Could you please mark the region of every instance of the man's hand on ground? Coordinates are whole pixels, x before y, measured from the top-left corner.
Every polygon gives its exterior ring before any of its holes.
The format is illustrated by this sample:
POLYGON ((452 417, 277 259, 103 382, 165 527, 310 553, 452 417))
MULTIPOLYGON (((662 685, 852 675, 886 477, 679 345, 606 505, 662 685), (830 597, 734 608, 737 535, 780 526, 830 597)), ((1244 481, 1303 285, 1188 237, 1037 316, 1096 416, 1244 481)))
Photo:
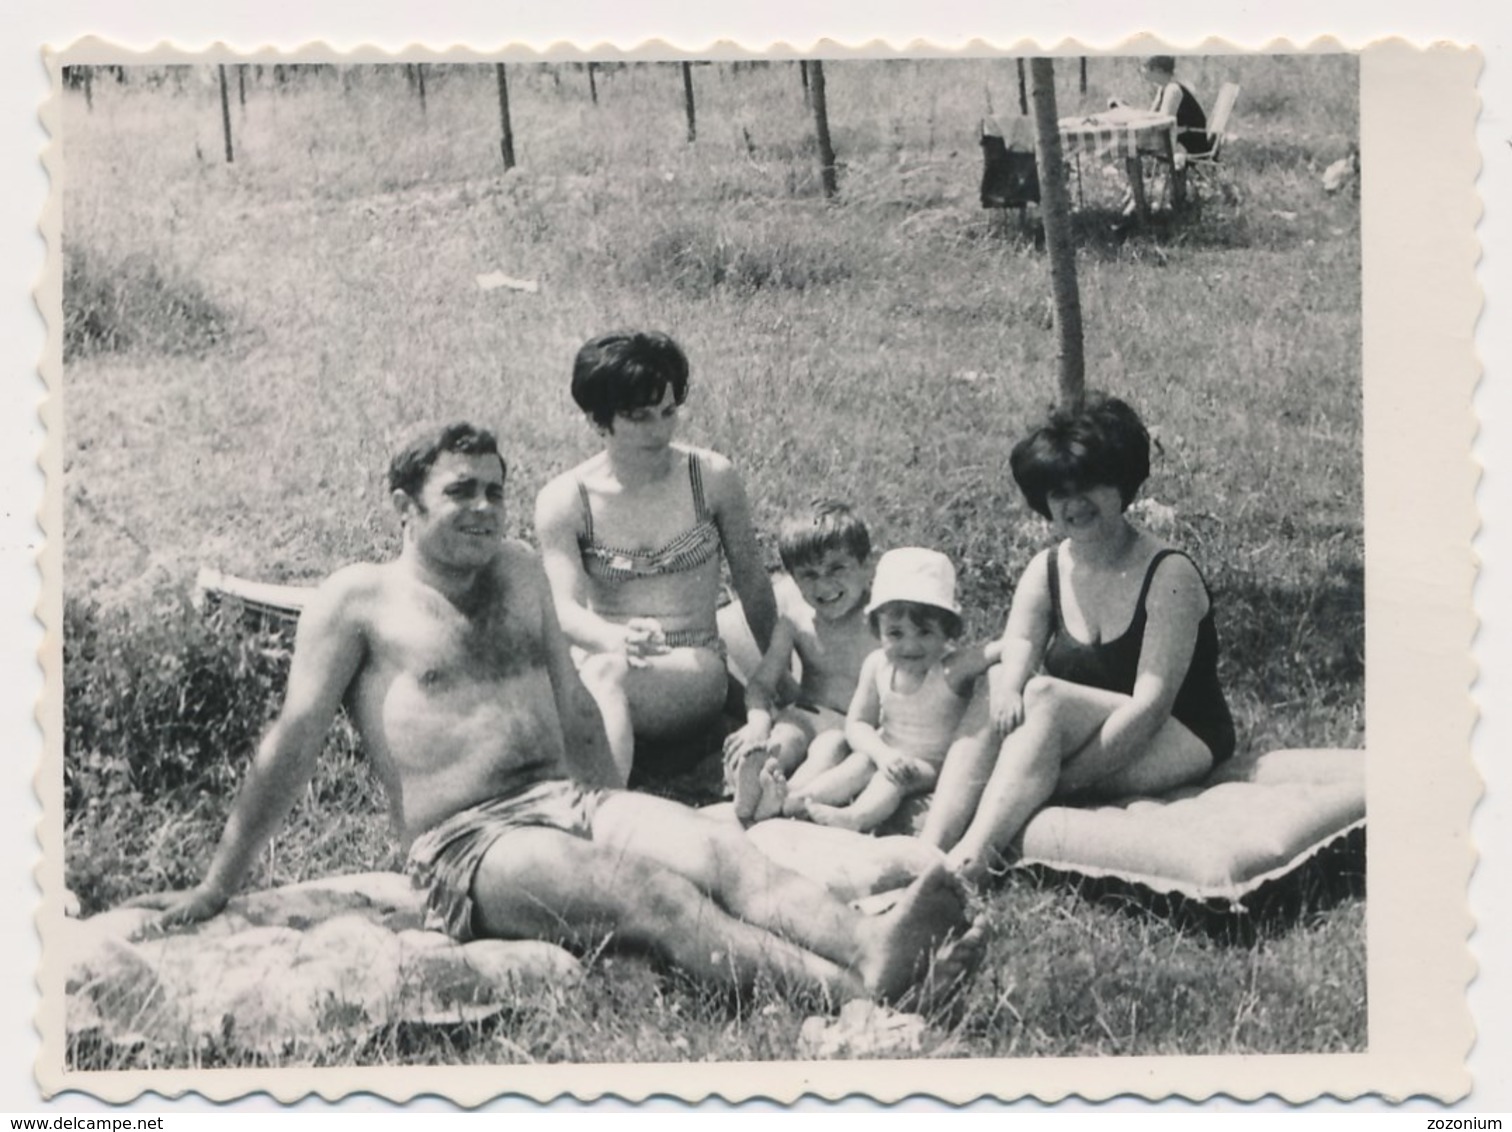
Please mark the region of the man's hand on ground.
POLYGON ((226 905, 228 898, 225 894, 200 886, 190 890, 143 894, 128 900, 126 906, 154 909, 162 913, 135 934, 139 937, 206 920, 220 912, 226 905))

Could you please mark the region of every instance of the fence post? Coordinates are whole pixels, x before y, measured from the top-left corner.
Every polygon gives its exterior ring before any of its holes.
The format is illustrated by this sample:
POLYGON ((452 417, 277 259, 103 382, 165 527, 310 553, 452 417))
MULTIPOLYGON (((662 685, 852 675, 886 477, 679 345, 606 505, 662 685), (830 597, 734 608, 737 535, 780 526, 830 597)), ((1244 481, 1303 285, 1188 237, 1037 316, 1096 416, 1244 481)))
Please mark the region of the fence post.
POLYGON ((501 124, 501 152, 504 168, 506 172, 516 166, 508 99, 507 84, 504 63, 496 63, 496 73, 501 124))
POLYGON ((837 180, 834 151, 832 146, 827 115, 826 89, 822 61, 814 60, 809 63, 810 83, 818 146, 821 165, 821 179, 825 198, 833 198, 837 193, 837 180))
POLYGON ((687 124, 687 141, 692 144, 696 139, 696 128, 694 96, 690 62, 684 61, 681 65, 687 124))
POLYGON ((225 159, 228 164, 233 162, 234 158, 230 116, 228 88, 224 64, 217 64, 219 83, 225 151, 225 159))
POLYGON ((1053 60, 1041 57, 1031 61, 1038 170, 1042 200, 1041 208, 1050 262, 1051 284, 1059 339, 1058 364, 1059 401, 1062 408, 1074 410, 1082 405, 1084 394, 1084 366, 1083 333, 1076 271, 1075 248, 1070 218, 1070 198, 1066 180, 1055 97, 1053 60))

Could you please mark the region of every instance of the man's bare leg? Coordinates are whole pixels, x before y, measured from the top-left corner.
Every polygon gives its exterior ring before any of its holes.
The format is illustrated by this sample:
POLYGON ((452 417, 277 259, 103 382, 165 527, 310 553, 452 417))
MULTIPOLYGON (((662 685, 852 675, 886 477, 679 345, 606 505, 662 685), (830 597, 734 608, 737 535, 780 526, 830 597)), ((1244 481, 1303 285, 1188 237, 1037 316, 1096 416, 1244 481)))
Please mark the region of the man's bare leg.
POLYGON ((769 860, 736 826, 719 823, 674 803, 642 794, 618 793, 603 800, 593 826, 595 843, 622 855, 647 858, 684 877, 733 915, 858 974, 870 996, 894 1000, 915 986, 933 957, 936 982, 966 973, 980 957, 982 933, 968 933, 953 945, 949 938, 968 929, 964 892, 943 865, 920 876, 888 914, 866 917, 835 898, 824 887, 769 860))
POLYGON ((490 938, 551 940, 587 953, 608 942, 657 954, 701 981, 738 990, 747 990, 762 976, 793 986, 817 990, 839 1003, 870 993, 860 974, 758 927, 734 919, 687 878, 635 853, 611 849, 557 830, 529 827, 502 836, 483 858, 473 882, 474 930, 490 938))

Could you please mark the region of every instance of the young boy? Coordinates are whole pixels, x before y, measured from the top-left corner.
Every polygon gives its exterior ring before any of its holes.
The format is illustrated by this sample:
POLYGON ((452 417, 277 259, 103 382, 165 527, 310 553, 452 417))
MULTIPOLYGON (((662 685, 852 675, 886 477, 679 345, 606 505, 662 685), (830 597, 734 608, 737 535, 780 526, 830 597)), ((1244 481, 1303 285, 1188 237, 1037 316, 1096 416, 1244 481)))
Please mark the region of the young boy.
POLYGON ((797 588, 778 587, 779 619, 769 648, 747 686, 747 724, 728 738, 725 748, 727 774, 734 788, 736 815, 743 823, 778 815, 782 800, 772 792, 777 775, 786 776, 807 759, 823 770, 843 758, 845 714, 853 698, 863 663, 876 646, 865 612, 874 568, 868 527, 845 503, 821 499, 807 512, 789 517, 779 528, 778 549, 784 568, 797 588), (779 710, 779 689, 789 677, 794 650, 802 664, 798 701, 779 710))

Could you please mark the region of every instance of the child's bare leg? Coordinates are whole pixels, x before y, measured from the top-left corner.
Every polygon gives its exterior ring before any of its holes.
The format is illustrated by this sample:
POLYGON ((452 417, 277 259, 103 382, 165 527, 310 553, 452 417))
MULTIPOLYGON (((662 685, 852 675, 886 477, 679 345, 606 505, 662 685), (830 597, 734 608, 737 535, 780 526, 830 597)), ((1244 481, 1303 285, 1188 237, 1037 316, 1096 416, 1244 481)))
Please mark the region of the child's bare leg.
POLYGON ((772 726, 768 745, 779 768, 785 776, 789 776, 805 759, 812 737, 812 732, 789 720, 780 719, 772 726))
POLYGON ((789 787, 786 811, 789 815, 803 813, 803 804, 810 800, 833 805, 851 801, 863 790, 875 772, 875 766, 869 757, 859 752, 852 752, 838 765, 810 780, 805 787, 789 787))
POLYGON ((808 746, 806 757, 798 769, 789 775, 789 784, 793 789, 802 788, 819 775, 840 765, 850 752, 842 730, 834 729, 819 733, 808 746))
POLYGON ((904 791, 885 772, 877 771, 855 800, 848 805, 837 807, 810 799, 806 803, 806 816, 817 824, 847 829, 859 832, 868 832, 876 828, 896 812, 904 796, 904 791))

